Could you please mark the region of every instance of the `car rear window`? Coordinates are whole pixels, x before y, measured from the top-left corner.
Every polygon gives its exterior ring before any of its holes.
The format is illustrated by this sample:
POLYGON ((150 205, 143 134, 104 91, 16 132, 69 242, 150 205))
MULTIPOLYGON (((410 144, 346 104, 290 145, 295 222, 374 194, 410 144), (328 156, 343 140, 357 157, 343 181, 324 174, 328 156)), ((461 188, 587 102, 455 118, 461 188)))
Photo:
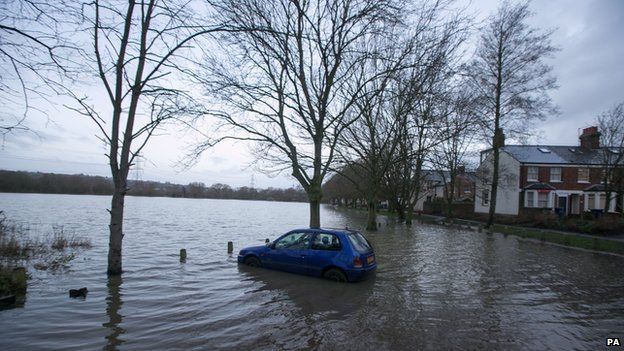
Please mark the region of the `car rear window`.
POLYGON ((360 233, 354 232, 355 233, 350 233, 347 235, 348 239, 352 245, 355 250, 360 253, 365 253, 371 251, 372 249, 368 242, 360 233))

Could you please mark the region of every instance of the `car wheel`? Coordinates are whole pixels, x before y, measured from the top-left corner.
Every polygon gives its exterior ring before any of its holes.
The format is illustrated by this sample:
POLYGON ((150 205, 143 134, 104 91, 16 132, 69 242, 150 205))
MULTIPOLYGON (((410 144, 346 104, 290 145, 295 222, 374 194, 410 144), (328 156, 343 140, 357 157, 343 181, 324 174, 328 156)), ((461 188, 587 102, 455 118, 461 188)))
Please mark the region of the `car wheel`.
POLYGON ((247 265, 253 267, 259 267, 261 266, 261 262, 260 261, 257 257, 251 256, 247 258, 246 258, 244 262, 247 265))
POLYGON ((335 268, 331 268, 324 273, 323 277, 326 279, 337 282, 347 282, 347 278, 345 274, 339 269, 335 268))

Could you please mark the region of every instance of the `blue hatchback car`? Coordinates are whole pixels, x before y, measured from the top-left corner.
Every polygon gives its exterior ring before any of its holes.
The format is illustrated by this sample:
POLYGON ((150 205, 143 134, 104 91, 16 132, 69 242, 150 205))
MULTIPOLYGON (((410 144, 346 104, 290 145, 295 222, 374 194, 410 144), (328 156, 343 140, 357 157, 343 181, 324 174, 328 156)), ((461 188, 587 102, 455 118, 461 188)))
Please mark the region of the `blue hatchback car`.
POLYGON ((373 249, 371 245, 365 237, 357 231, 334 229, 296 229, 285 234, 274 241, 263 246, 245 248, 240 251, 238 257, 238 263, 256 267, 263 267, 301 274, 316 276, 339 282, 364 280, 377 266, 373 249))

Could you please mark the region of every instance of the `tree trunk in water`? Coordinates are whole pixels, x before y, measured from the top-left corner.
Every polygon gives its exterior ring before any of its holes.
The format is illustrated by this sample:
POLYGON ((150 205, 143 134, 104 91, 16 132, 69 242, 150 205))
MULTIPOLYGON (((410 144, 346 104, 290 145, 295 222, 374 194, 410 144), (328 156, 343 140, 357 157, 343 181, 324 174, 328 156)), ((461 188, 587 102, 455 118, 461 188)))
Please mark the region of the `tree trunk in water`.
POLYGON ((453 206, 455 187, 455 177, 454 172, 451 172, 450 179, 451 179, 448 188, 447 198, 446 211, 447 218, 453 218, 453 206))
POLYGON ((110 234, 109 241, 108 264, 108 275, 118 275, 122 273, 122 250, 123 228, 123 217, 124 207, 125 189, 119 189, 116 185, 112 199, 110 215, 110 222, 109 226, 110 234))
POLYGON ((496 204, 499 176, 499 149, 495 146, 493 150, 494 152, 493 168, 492 183, 490 194, 490 199, 489 203, 490 205, 489 210, 489 214, 488 219, 486 225, 487 227, 491 227, 494 221, 495 212, 496 208, 496 204))
POLYGON ((413 219, 414 209, 414 205, 412 204, 410 204, 407 206, 406 213, 407 211, 406 215, 405 222, 408 226, 412 225, 413 219))
POLYGON ((447 218, 453 218, 453 199, 449 198, 447 199, 446 214, 447 218))
POLYGON ((368 218, 366 230, 374 231, 377 230, 376 209, 377 210, 376 200, 374 199, 369 199, 368 202, 368 218))
POLYGON ((310 228, 320 228, 320 203, 322 199, 322 189, 320 185, 312 184, 308 191, 309 204, 310 208, 310 228))
POLYGON ((309 204, 310 208, 310 228, 320 228, 320 201, 316 200, 310 200, 309 204))

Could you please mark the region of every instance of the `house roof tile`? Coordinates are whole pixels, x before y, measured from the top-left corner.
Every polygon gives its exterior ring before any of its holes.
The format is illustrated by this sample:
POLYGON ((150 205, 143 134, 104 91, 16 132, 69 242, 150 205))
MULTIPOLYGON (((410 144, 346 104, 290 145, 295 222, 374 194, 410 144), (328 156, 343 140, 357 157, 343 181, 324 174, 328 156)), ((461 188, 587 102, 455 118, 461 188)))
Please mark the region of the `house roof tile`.
MULTIPOLYGON (((509 154, 522 163, 564 164, 575 164, 598 165, 603 164, 603 153, 606 148, 594 149, 582 149, 577 146, 567 146, 523 145, 507 145, 501 149, 509 154)), ((608 149, 613 151, 613 148, 608 149)))

